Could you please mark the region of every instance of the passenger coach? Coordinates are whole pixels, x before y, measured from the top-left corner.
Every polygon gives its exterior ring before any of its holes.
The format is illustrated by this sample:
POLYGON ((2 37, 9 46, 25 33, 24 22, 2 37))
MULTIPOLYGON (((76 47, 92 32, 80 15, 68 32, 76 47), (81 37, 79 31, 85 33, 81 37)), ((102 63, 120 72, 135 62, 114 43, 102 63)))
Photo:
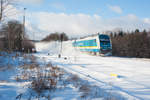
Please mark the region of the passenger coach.
POLYGON ((111 41, 109 36, 104 34, 98 34, 98 35, 86 37, 86 38, 76 40, 73 42, 73 46, 81 51, 86 52, 87 52, 99 55, 100 54, 107 55, 111 55, 112 53, 112 48, 111 41))

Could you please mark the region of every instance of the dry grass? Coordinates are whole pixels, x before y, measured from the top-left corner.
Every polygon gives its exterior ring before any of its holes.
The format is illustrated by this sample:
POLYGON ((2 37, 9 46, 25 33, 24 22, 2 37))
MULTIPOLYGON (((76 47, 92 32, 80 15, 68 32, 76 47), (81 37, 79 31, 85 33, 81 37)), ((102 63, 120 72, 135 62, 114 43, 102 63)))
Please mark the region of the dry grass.
POLYGON ((83 80, 79 77, 77 75, 71 74, 66 72, 60 68, 56 66, 54 66, 50 63, 42 65, 42 66, 36 63, 36 59, 34 56, 28 57, 30 56, 26 56, 26 58, 32 60, 30 61, 35 63, 27 64, 23 64, 25 65, 18 67, 22 69, 22 70, 16 77, 16 81, 22 81, 22 80, 26 81, 30 81, 31 83, 29 87, 29 89, 32 91, 29 95, 29 100, 34 97, 39 100, 44 97, 45 99, 50 100, 51 98, 51 94, 53 91, 54 93, 56 89, 61 89, 61 88, 65 89, 66 86, 70 86, 70 85, 76 88, 80 94, 80 97, 77 99, 82 100, 82 99, 86 100, 90 100, 94 98, 102 98, 105 100, 125 100, 125 99, 118 96, 114 96, 112 92, 109 93, 97 86, 95 86, 91 85, 88 81, 83 80), (44 94, 47 90, 49 94, 44 94), (32 95, 32 94, 33 92, 36 93, 36 95, 32 95))
POLYGON ((82 82, 81 82, 80 78, 76 75, 74 75, 72 74, 67 80, 68 82, 73 84, 76 88, 80 87, 82 82))
POLYGON ((82 95, 79 97, 84 98, 85 98, 90 95, 91 89, 90 85, 85 84, 81 85, 81 87, 79 89, 80 92, 82 92, 82 95))
MULTIPOLYGON (((31 56, 24 56, 25 59, 30 59, 32 63, 31 64, 29 63, 30 64, 25 64, 19 67, 21 69, 17 76, 16 77, 16 81, 29 81, 31 82, 31 86, 30 84, 29 89, 30 89, 36 93, 38 98, 41 97, 44 91, 55 91, 58 87, 58 82, 61 80, 64 73, 64 71, 62 71, 59 67, 55 66, 54 66, 50 63, 49 63, 45 65, 45 64, 40 66, 40 65, 36 63, 36 58, 33 56, 29 57, 31 56)), ((43 96, 49 100, 50 98, 50 96, 43 96)))
POLYGON ((39 68, 39 64, 35 63, 31 64, 25 64, 19 67, 25 70, 30 69, 30 70, 39 68))
MULTIPOLYGON (((58 88, 58 84, 60 80, 62 75, 63 75, 62 72, 64 71, 60 71, 60 68, 52 66, 50 65, 52 64, 50 64, 46 65, 46 66, 39 69, 38 68, 35 76, 35 77, 32 81, 30 88, 38 94, 38 97, 42 96, 42 93, 45 91, 53 91, 53 92, 58 88), (48 70, 45 68, 49 68, 48 70)), ((50 95, 46 96, 43 96, 49 100, 50 99, 50 95)))

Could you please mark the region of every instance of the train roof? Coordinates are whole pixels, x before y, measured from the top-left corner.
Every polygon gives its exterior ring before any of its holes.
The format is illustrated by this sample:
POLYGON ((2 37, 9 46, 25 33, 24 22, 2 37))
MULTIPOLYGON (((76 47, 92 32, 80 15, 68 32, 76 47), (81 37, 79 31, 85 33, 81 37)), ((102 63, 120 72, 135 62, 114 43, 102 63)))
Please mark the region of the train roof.
MULTIPOLYGON (((81 39, 83 39, 91 37, 94 37, 102 35, 109 36, 107 34, 103 34, 97 33, 99 34, 94 34, 82 37, 78 38, 81 39)), ((78 39, 77 38, 77 40, 78 40, 78 39)))
POLYGON ((98 33, 98 34, 89 35, 89 36, 82 37, 78 39, 75 39, 75 41, 79 41, 86 40, 95 39, 99 37, 100 36, 109 36, 106 34, 102 34, 98 33))

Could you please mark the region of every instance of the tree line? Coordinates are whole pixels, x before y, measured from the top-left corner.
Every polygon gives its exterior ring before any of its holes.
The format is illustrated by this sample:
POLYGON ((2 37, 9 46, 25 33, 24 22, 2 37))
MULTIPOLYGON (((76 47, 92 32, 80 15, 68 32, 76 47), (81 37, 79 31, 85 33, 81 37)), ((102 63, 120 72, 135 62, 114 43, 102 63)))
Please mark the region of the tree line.
POLYGON ((57 33, 52 33, 47 36, 43 39, 40 41, 67 41, 69 39, 67 35, 65 34, 67 33, 61 33, 55 32, 57 33))
POLYGON ((137 29, 133 32, 125 32, 121 31, 117 33, 115 31, 114 33, 112 32, 110 36, 111 37, 112 45, 112 52, 113 56, 117 56, 132 57, 146 58, 150 58, 150 32, 148 32, 145 30, 142 32, 141 32, 137 29))

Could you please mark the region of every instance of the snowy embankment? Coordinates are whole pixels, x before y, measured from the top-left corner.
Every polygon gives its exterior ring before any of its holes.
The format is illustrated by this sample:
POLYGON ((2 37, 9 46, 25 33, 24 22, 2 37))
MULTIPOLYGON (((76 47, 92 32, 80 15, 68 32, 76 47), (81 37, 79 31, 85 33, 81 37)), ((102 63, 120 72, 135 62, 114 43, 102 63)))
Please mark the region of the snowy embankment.
MULTIPOLYGON (((98 86, 94 85, 91 85, 87 80, 79 78, 79 77, 73 74, 68 70, 63 70, 62 68, 52 65, 50 60, 49 59, 45 59, 43 55, 39 58, 29 54, 25 54, 15 53, 9 54, 5 53, 5 54, 0 55, 0 62, 1 60, 0 67, 0 76, 1 74, 0 81, 0 100, 86 100, 125 100, 125 98, 116 94, 117 95, 113 95, 110 91, 106 91, 98 86)), ((41 53, 37 54, 41 56, 41 53)))
POLYGON ((24 63, 23 58, 24 57, 21 57, 20 53, 13 53, 9 54, 2 52, 0 52, 0 100, 15 100, 16 96, 20 93, 22 93, 26 91, 26 88, 25 88, 27 84, 28 86, 29 82, 17 82, 15 81, 15 77, 18 72, 18 68, 17 68, 18 66, 23 64, 24 63))
POLYGON ((60 43, 58 42, 53 42, 49 43, 37 43, 36 46, 38 52, 39 50, 39 53, 35 55, 39 57, 45 58, 46 61, 51 61, 52 63, 57 65, 69 71, 78 75, 86 80, 87 80, 93 84, 97 85, 102 88, 109 91, 111 90, 112 93, 118 93, 130 100, 150 100, 150 60, 148 59, 130 58, 110 57, 106 57, 94 56, 86 54, 84 54, 80 52, 75 48, 73 48, 71 42, 63 42, 63 44, 62 53, 61 50, 60 43), (63 56, 60 58, 58 58, 58 54, 60 54, 63 56), (63 59, 66 58, 68 59, 63 59))

